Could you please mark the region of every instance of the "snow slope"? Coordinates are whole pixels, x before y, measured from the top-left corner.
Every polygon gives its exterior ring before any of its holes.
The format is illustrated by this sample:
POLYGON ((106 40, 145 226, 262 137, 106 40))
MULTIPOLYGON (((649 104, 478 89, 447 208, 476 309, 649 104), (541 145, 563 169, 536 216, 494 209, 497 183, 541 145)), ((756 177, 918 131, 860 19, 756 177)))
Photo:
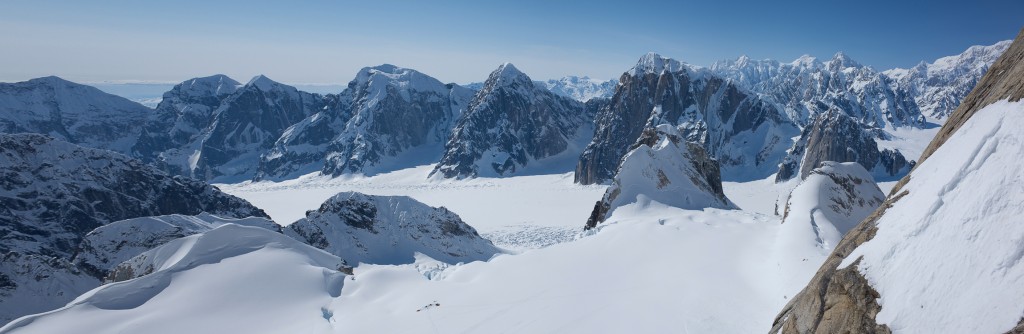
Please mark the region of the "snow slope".
MULTIPOLYGON (((884 201, 885 196, 873 180, 869 172, 856 162, 840 163, 828 161, 823 163, 821 167, 814 169, 808 177, 799 183, 789 195, 784 208, 783 220, 776 246, 791 258, 814 254, 827 257, 846 233, 873 212, 884 201)), ((806 263, 798 263, 799 268, 779 267, 782 273, 807 270, 806 263)))
POLYGON ((877 221, 877 234, 846 257, 840 268, 846 267, 861 258, 858 269, 881 296, 878 300, 881 309, 876 318, 879 324, 887 325, 894 333, 925 332, 990 333, 1004 332, 1014 327, 1024 314, 1024 261, 1024 224, 1019 223, 1024 214, 1024 178, 1018 169, 1024 155, 1024 102, 1001 101, 981 109, 975 114, 923 163, 916 168, 910 180, 903 188, 907 193, 877 221))
POLYGON ((205 233, 178 239, 134 258, 131 262, 140 268, 151 267, 155 272, 136 279, 108 284, 89 291, 62 308, 38 315, 23 317, 0 329, 0 333, 296 333, 328 333, 340 323, 332 318, 331 300, 338 296, 346 276, 337 270, 342 262, 336 257, 280 234, 260 228, 226 224, 205 233))
POLYGON ((174 239, 208 231, 218 226, 229 223, 262 228, 277 232, 281 230, 280 226, 268 219, 259 217, 249 217, 240 219, 220 217, 205 212, 194 216, 176 214, 135 218, 118 221, 99 227, 85 235, 79 246, 72 263, 93 273, 98 277, 104 276, 117 265, 135 256, 174 239))

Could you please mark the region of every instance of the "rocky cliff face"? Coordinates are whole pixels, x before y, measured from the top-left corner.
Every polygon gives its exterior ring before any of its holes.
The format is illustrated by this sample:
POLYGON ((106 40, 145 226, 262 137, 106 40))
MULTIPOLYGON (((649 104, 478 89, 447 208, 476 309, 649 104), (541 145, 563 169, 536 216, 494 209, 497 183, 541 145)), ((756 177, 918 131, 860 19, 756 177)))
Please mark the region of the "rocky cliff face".
POLYGON ((622 158, 644 129, 662 124, 678 125, 685 139, 701 144, 710 155, 721 163, 724 177, 740 179, 763 177, 771 174, 783 157, 792 137, 799 131, 781 111, 750 93, 704 69, 692 67, 656 54, 648 54, 641 58, 637 65, 621 77, 616 92, 607 106, 600 111, 595 120, 596 130, 593 140, 583 152, 576 169, 576 182, 584 184, 600 183, 612 177, 622 158))
POLYGON ((898 150, 879 149, 875 139, 878 135, 844 113, 836 110, 830 110, 815 116, 811 123, 806 126, 798 139, 793 145, 780 166, 776 181, 783 181, 798 177, 802 180, 823 161, 850 162, 857 162, 877 176, 889 178, 907 173, 915 162, 908 162, 898 150))
POLYGON ((148 118, 153 114, 152 110, 129 100, 105 93, 93 87, 74 83, 52 76, 16 83, 0 83, 0 133, 38 133, 45 134, 82 146, 127 152, 135 145, 139 135, 148 118))
POLYGON ((287 130, 270 151, 261 159, 258 179, 292 177, 319 170, 324 174, 333 176, 356 173, 372 174, 432 163, 439 160, 443 152, 443 146, 456 122, 468 104, 474 92, 458 85, 446 84, 414 70, 388 65, 363 68, 339 96, 337 103, 304 119, 287 130))
POLYGON ((1023 30, 951 116, 926 150, 914 170, 897 184, 882 206, 845 236, 805 289, 785 306, 777 318, 771 333, 823 333, 846 332, 886 333, 902 330, 968 332, 1002 332, 1020 328, 1023 311, 1018 304, 1024 293, 1019 288, 1020 262, 1006 262, 1004 258, 1019 258, 1019 239, 1022 233, 1014 224, 1005 224, 1021 215, 1019 205, 1002 205, 1017 201, 1023 191, 1017 183, 1008 181, 1017 175, 1015 169, 1024 153, 1020 146, 1021 105, 1000 100, 1020 101, 1024 94, 1024 36, 1023 30), (948 305, 957 305, 955 313, 950 313, 948 305))
POLYGON ((711 71, 717 75, 728 78, 768 100, 783 109, 791 120, 803 127, 818 114, 837 109, 861 123, 873 128, 890 129, 901 127, 918 127, 923 125, 923 118, 912 93, 894 84, 890 78, 872 68, 859 64, 843 53, 839 53, 825 63, 807 55, 789 63, 782 63, 772 60, 753 60, 744 56, 735 60, 719 62, 711 66, 711 71))
POLYGON ((373 196, 352 192, 342 192, 325 201, 318 210, 308 212, 306 217, 288 226, 285 234, 340 257, 349 265, 354 266, 360 263, 385 264, 399 264, 414 263, 414 254, 419 253, 443 262, 452 263, 486 260, 500 252, 491 242, 483 238, 470 226, 464 222, 454 213, 444 208, 434 208, 404 196, 373 196))
POLYGON ((597 202, 584 229, 592 229, 609 217, 616 208, 642 200, 656 202, 685 209, 699 210, 705 208, 736 208, 723 192, 718 162, 710 157, 701 146, 687 141, 675 127, 663 123, 657 127, 645 130, 634 146, 624 158, 612 183, 601 200, 597 202))
POLYGON ((474 97, 445 146, 445 153, 432 173, 449 178, 522 175, 532 173, 568 172, 582 148, 592 135, 591 123, 593 116, 586 113, 586 109, 582 103, 555 94, 537 85, 527 76, 510 64, 506 63, 490 74, 482 89, 474 97))
POLYGON ((275 82, 264 76, 258 76, 226 98, 214 112, 213 121, 194 141, 198 148, 189 158, 190 175, 203 179, 221 182, 241 181, 251 179, 255 176, 261 155, 270 150, 287 128, 318 111, 324 107, 325 102, 322 96, 299 91, 293 87, 275 82))
POLYGON ((195 139, 212 123, 215 111, 223 101, 237 91, 242 84, 224 75, 216 75, 208 77, 194 78, 180 83, 164 94, 140 136, 139 142, 133 147, 131 155, 148 162, 152 162, 173 173, 186 175, 191 172, 189 158, 197 149, 195 139))
POLYGON ((894 86, 911 94, 924 114, 938 120, 945 119, 960 105, 963 99, 976 85, 989 68, 1010 45, 1012 41, 1004 41, 988 46, 972 46, 961 54, 940 58, 931 63, 923 62, 909 69, 892 69, 883 73, 892 78, 894 86))
POLYGON ((230 217, 267 216, 263 211, 238 198, 222 193, 216 188, 197 180, 169 175, 141 162, 110 151, 82 147, 41 135, 32 134, 0 135, 0 255, 11 260, 0 263, 0 271, 11 283, 0 289, 0 320, 5 321, 17 316, 46 310, 60 305, 97 284, 99 279, 69 263, 84 236, 96 228, 113 221, 139 217, 169 214, 197 214, 204 212, 230 217))

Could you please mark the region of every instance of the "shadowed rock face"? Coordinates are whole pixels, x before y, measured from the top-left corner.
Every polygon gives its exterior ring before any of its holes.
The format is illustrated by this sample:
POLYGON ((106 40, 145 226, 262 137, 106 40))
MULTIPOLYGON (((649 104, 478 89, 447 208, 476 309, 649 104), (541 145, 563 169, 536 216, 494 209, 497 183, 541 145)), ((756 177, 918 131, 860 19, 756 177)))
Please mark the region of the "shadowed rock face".
MULTIPOLYGON (((582 103, 553 93, 535 83, 511 64, 504 64, 492 73, 481 89, 470 102, 466 112, 455 127, 445 147, 445 153, 431 175, 438 174, 448 178, 462 178, 482 176, 503 176, 522 175, 535 165, 542 165, 559 155, 573 155, 566 160, 574 159, 579 150, 578 139, 591 137, 593 115, 587 113, 588 108, 582 103)), ((563 173, 571 169, 571 164, 567 166, 563 173)))
POLYGON ((619 85, 607 106, 600 109, 595 120, 595 137, 580 157, 576 170, 575 181, 582 184, 604 183, 614 175, 622 158, 644 129, 662 124, 679 125, 681 134, 685 139, 699 144, 715 159, 721 163, 724 175, 735 175, 740 169, 750 177, 756 174, 762 177, 771 174, 783 157, 790 138, 798 133, 798 129, 776 108, 733 84, 702 69, 694 69, 676 61, 652 53, 641 59, 635 67, 621 76, 619 85))
POLYGON ((775 181, 784 181, 799 176, 802 180, 823 161, 850 162, 857 162, 877 176, 893 176, 907 172, 914 162, 908 162, 899 151, 886 149, 879 152, 874 135, 861 124, 847 115, 836 110, 831 110, 817 116, 802 132, 800 137, 790 150, 780 167, 775 181))
MULTIPOLYGON (((876 301, 879 295, 858 271, 858 261, 842 269, 837 268, 852 251, 865 242, 873 238, 877 230, 876 224, 885 212, 909 192, 901 189, 913 175, 913 171, 896 185, 880 208, 847 234, 805 288, 786 305, 775 320, 771 333, 889 333, 891 329, 876 323, 875 318, 881 308, 876 301)), ((919 161, 924 161, 973 115, 985 106, 1003 99, 1019 101, 1024 95, 1024 29, 1009 48, 993 65, 970 94, 951 116, 923 153, 919 161)), ((1019 325, 1010 332, 1018 331, 1023 326, 1019 325)))
POLYGON ((96 228, 117 220, 168 214, 194 215, 206 212, 228 217, 243 218, 253 216, 269 218, 264 212, 241 199, 222 193, 215 187, 194 179, 169 175, 140 161, 106 150, 86 148, 37 134, 0 135, 0 259, 0 283, 7 282, 0 290, 0 323, 25 314, 45 311, 60 306, 80 294, 98 285, 103 271, 82 269, 69 261, 80 250, 79 245, 85 235, 96 228))

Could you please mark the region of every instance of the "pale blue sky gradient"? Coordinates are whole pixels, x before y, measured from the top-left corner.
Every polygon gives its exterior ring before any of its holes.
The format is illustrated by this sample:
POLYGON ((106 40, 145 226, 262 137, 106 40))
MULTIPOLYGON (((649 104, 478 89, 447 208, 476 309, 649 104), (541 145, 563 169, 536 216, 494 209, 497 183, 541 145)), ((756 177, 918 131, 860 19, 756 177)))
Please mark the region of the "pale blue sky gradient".
POLYGON ((446 82, 482 81, 498 64, 509 61, 537 80, 573 74, 605 79, 617 77, 649 50, 700 66, 743 55, 789 61, 805 53, 824 59, 841 50, 862 63, 881 69, 912 66, 920 61, 958 53, 972 45, 987 44, 1013 38, 1024 23, 1024 0, 940 1, 623 1, 619 2, 513 1, 272 1, 36 1, 0 0, 0 81, 16 81, 47 75, 58 75, 74 81, 86 82, 131 80, 173 82, 221 72, 244 82, 258 73, 286 83, 346 83, 361 67, 386 63, 417 69, 446 82))

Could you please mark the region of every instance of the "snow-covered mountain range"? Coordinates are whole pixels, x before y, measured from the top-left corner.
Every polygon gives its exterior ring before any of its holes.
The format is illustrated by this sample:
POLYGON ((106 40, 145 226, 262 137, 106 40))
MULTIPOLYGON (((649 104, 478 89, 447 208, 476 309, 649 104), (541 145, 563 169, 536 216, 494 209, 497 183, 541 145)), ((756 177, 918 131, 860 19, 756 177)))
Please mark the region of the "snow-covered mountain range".
POLYGON ((1024 101, 1024 31, 1017 41, 976 48, 906 70, 877 71, 841 53, 824 62, 806 56, 789 63, 743 57, 703 68, 650 53, 615 81, 571 77, 539 83, 506 62, 476 88, 447 84, 414 70, 386 64, 362 69, 342 92, 313 95, 258 75, 245 85, 223 75, 192 79, 175 86, 155 109, 54 77, 0 85, 0 319, 0 333, 104 332, 613 332, 679 330, 699 332, 1001 332, 1024 329, 1024 268, 1021 264, 1024 229, 1011 224, 1023 216, 1024 181, 1015 167, 1024 157, 1024 101), (540 225, 515 211, 579 211, 565 216, 571 229, 540 225), (485 215, 458 215, 451 201, 476 203, 473 196, 499 192, 502 200, 479 209, 485 215), (278 223, 248 201, 222 192, 221 188, 299 213, 278 223), (590 219, 579 229, 587 209, 562 207, 558 198, 592 193, 590 219), (910 145, 907 136, 938 133, 918 158, 896 148, 910 145), (536 249, 501 249, 485 236, 531 239, 536 249), (498 219, 521 224, 518 235, 469 225, 498 219), (547 192, 544 203, 522 200, 532 192, 547 192), (774 201, 775 213, 750 208, 774 201), (361 183, 368 192, 335 189, 361 183), (519 194, 505 186, 527 182, 519 194), (450 188, 473 189, 451 197, 450 188), (565 183, 548 189, 539 183, 565 183))
POLYGON ((1005 52, 1012 42, 1008 40, 987 46, 972 46, 961 54, 940 58, 930 63, 922 62, 909 69, 893 69, 882 72, 893 80, 894 86, 911 94, 914 98, 923 114, 934 119, 944 119, 950 115, 977 83, 999 56, 1005 52))
POLYGON ((420 72, 391 65, 363 68, 345 90, 333 99, 337 101, 288 128, 276 142, 273 149, 262 157, 257 179, 275 179, 293 177, 316 171, 335 176, 352 173, 373 174, 432 163, 439 160, 450 132, 473 96, 473 91, 453 84, 445 84, 420 72))
POLYGON ((567 76, 559 79, 550 79, 546 81, 539 81, 540 84, 544 86, 553 93, 574 99, 582 102, 586 102, 595 98, 609 98, 613 95, 618 82, 616 79, 606 80, 599 80, 590 78, 586 76, 581 77, 575 76, 567 76))

